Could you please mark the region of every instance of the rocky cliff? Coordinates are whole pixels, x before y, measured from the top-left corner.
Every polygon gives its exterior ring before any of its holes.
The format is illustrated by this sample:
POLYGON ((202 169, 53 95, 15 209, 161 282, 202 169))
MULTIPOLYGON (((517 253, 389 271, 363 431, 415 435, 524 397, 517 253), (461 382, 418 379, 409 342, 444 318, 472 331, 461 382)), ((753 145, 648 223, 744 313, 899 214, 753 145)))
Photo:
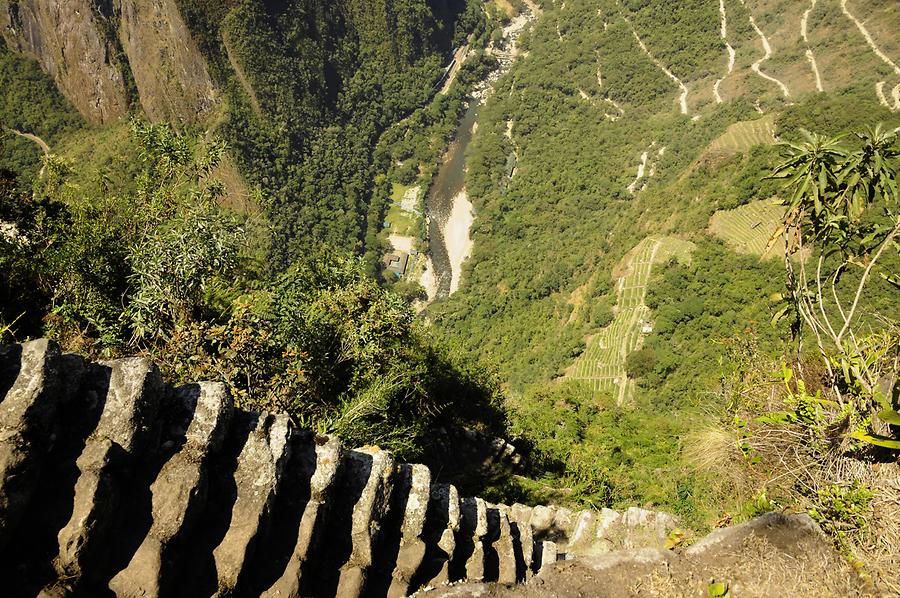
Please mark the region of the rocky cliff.
MULTIPOLYGON (((661 548, 676 522, 671 516, 641 509, 572 512, 564 508, 493 505, 479 498, 460 497, 454 486, 435 482, 428 467, 401 463, 377 447, 345 449, 338 439, 295 428, 286 416, 236 410, 222 384, 202 383, 174 388, 164 383, 155 365, 141 357, 96 363, 61 353, 53 343, 41 340, 0 349, 0 575, 7 596, 117 595, 122 596, 402 596, 447 583, 482 584, 496 581, 495 587, 466 585, 442 590, 457 595, 498 591, 522 582, 545 595, 626 595, 618 576, 660 576, 675 562, 695 562, 692 574, 704 583, 717 564, 708 555, 718 555, 737 574, 748 568, 738 539, 771 540, 788 568, 810 567, 795 554, 811 542, 817 549, 813 565, 840 572, 845 590, 858 587, 810 519, 773 516, 731 532, 720 530, 681 556, 661 548), (581 594, 565 593, 567 571, 557 563, 574 559, 594 575, 581 594), (557 588, 546 580, 562 579, 557 588)), ((761 585, 759 596, 779 586, 761 585)))
POLYGON ((133 101, 139 102, 151 119, 193 122, 204 116, 216 104, 216 92, 203 57, 189 33, 174 0, 116 0, 100 3, 93 0, 0 0, 0 34, 9 47, 36 60, 55 81, 61 91, 88 121, 99 123, 111 122, 125 114, 133 101))
POLYGON ((110 122, 126 113, 129 103, 124 72, 126 67, 118 58, 116 48, 103 32, 102 17, 93 10, 91 0, 69 0, 65 2, 51 2, 44 0, 0 0, 0 33, 9 47, 36 60, 55 81, 60 90, 87 120, 94 122, 110 122))

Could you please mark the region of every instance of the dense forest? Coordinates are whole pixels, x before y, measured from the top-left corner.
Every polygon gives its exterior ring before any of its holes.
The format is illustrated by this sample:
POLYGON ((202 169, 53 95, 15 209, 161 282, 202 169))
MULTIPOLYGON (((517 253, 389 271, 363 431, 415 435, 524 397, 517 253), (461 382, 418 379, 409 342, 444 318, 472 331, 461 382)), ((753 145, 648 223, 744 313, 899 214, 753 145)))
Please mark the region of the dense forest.
POLYGON ((38 65, 9 51, 4 44, 0 43, 0 104, 0 169, 21 174, 23 181, 36 175, 40 167, 41 149, 33 142, 14 133, 31 133, 50 143, 57 141, 63 133, 82 127, 81 119, 61 95, 53 83, 40 69, 38 65))
POLYGON ((228 96, 228 112, 221 132, 233 149, 250 184, 258 187, 270 202, 270 217, 275 227, 272 260, 279 268, 323 244, 349 252, 363 253, 371 227, 379 225, 381 205, 374 179, 379 173, 372 154, 383 131, 430 101, 447 54, 470 35, 479 35, 486 25, 478 2, 454 3, 411 0, 372 3, 352 1, 332 3, 304 2, 287 4, 239 2, 228 12, 199 5, 192 8, 193 23, 214 65, 228 96))

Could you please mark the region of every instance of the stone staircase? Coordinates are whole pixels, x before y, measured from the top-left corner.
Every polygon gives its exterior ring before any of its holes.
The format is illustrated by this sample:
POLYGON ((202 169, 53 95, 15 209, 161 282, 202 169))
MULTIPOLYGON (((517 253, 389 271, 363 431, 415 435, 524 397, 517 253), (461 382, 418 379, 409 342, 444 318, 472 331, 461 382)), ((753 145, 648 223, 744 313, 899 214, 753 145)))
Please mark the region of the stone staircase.
POLYGON ((6 596, 402 596, 453 582, 524 582, 554 562, 576 555, 594 555, 622 548, 659 547, 675 523, 670 516, 641 509, 572 512, 564 508, 493 505, 479 498, 460 497, 455 486, 433 482, 427 466, 401 463, 377 447, 345 449, 338 439, 295 428, 286 416, 237 410, 221 383, 200 383, 174 388, 164 383, 157 368, 147 359, 132 358, 96 363, 61 352, 53 342, 39 340, 0 349, 0 573, 6 596))

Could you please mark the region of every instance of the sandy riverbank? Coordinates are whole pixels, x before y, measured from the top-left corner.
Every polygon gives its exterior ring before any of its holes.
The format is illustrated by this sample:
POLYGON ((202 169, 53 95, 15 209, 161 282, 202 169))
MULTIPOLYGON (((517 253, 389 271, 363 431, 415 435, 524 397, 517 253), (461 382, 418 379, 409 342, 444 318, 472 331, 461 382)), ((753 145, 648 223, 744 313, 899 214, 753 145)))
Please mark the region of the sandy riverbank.
POLYGON ((443 228, 443 232, 452 274, 450 294, 454 293, 459 288, 463 264, 471 255, 473 244, 470 235, 471 227, 474 221, 474 209, 464 189, 453 197, 451 212, 443 228))
POLYGON ((423 271, 419 281, 420 284, 426 292, 427 300, 419 305, 416 306, 416 311, 420 311, 425 308, 425 306, 435 300, 438 292, 438 282, 434 272, 434 267, 431 258, 427 257, 424 271, 423 271))

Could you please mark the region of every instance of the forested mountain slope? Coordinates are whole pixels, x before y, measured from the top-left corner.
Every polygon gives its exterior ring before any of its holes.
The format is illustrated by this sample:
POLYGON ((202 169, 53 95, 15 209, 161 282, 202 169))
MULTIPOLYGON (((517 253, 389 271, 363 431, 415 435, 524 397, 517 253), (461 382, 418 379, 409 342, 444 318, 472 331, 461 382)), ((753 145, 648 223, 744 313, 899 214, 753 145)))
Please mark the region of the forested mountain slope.
POLYGON ((478 3, 414 0, 305 2, 166 0, 162 2, 77 0, 73 2, 0 2, 0 34, 8 50, 37 61, 73 106, 91 123, 116 123, 129 114, 142 114, 153 121, 216 129, 232 147, 232 155, 251 189, 258 189, 267 202, 276 232, 274 259, 283 265, 322 243, 344 250, 362 252, 367 227, 377 225, 382 198, 375 197, 373 150, 381 131, 430 99, 446 56, 455 44, 484 25, 478 3), (373 203, 376 214, 368 221, 373 203))
MULTIPOLYGON (((731 249, 743 243, 766 245, 782 212, 752 208, 766 217, 751 219, 726 210, 779 196, 779 182, 767 179, 779 158, 774 142, 799 140, 802 128, 833 135, 883 121, 889 131, 900 124, 900 112, 890 96, 900 81, 897 71, 899 15, 895 3, 875 1, 776 2, 755 0, 692 1, 569 0, 543 3, 544 13, 521 42, 525 51, 482 110, 467 160, 467 186, 476 214, 472 235, 474 246, 459 292, 426 312, 437 328, 496 365, 510 386, 512 427, 542 450, 550 480, 527 490, 587 502, 627 504, 644 499, 708 521, 725 515, 716 479, 684 456, 692 443, 727 420, 728 435, 740 436, 732 406, 745 396, 748 371, 760 364, 777 364, 790 349, 791 330, 784 321, 772 326, 785 285, 784 263, 731 249), (663 235, 695 244, 676 264, 631 257, 663 235), (649 269, 644 315, 632 317, 631 269, 635 265, 649 269), (711 216, 720 211, 717 228, 710 230, 711 216)), ((874 282, 871 311, 891 318, 897 307, 896 289, 882 279, 874 282)))
MULTIPOLYGON (((759 182, 776 153, 750 139, 745 147, 704 150, 733 123, 773 117, 778 138, 797 137, 800 126, 835 133, 863 123, 886 122, 900 124, 897 114, 880 103, 877 88, 892 89, 900 78, 869 46, 837 1, 812 3, 806 21, 808 44, 800 37, 801 3, 723 1, 726 39, 736 55, 729 73, 729 52, 722 38, 722 14, 715 2, 695 1, 677 3, 577 1, 549 3, 532 34, 525 39, 528 53, 500 83, 497 93, 482 111, 468 161, 468 186, 478 214, 473 235, 475 248, 461 293, 433 310, 437 321, 460 332, 474 346, 488 348, 517 385, 559 375, 583 345, 584 335, 607 322, 614 300, 612 266, 649 234, 703 235, 713 211, 772 196, 775 185, 759 182), (516 150, 516 174, 507 186, 502 184, 507 156, 516 150), (818 93, 806 49, 813 51, 826 92, 818 93), (774 51, 765 62, 765 43, 774 51), (754 25, 767 36, 764 44, 754 25)), ((858 2, 860 14, 870 23, 900 23, 891 2, 858 2)), ((888 25, 884 26, 880 47, 889 53, 897 42, 888 25)))

